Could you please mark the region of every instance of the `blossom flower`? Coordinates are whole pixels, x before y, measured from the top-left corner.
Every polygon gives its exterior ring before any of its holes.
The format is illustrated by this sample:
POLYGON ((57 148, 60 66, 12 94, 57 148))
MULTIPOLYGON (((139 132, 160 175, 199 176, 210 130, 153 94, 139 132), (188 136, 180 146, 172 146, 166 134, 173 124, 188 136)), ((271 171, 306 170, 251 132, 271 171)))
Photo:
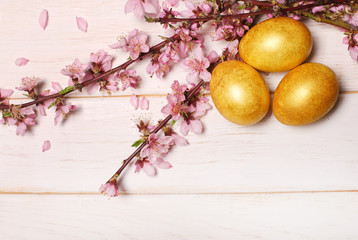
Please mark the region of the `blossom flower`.
POLYGON ((161 110, 161 112, 168 115, 171 114, 173 119, 177 121, 183 118, 181 116, 183 108, 182 103, 182 102, 178 100, 175 96, 171 95, 169 95, 168 94, 167 99, 168 104, 164 106, 161 110))
POLYGON ((187 119, 181 123, 180 129, 181 133, 185 136, 187 136, 188 132, 191 131, 196 134, 200 134, 201 133, 203 128, 202 125, 201 121, 197 119, 187 119))
POLYGON ((108 182, 104 184, 102 184, 99 190, 100 193, 104 195, 108 195, 110 197, 114 197, 119 195, 118 187, 116 178, 113 178, 108 182))
POLYGON ((25 77, 21 79, 22 83, 22 86, 18 87, 15 88, 22 91, 25 91, 32 92, 36 86, 39 80, 39 78, 35 77, 25 77))
POLYGON ((162 156, 166 154, 169 150, 170 146, 174 144, 173 138, 169 136, 160 137, 155 133, 151 133, 148 138, 148 144, 142 149, 140 153, 140 157, 145 158, 147 157, 150 162, 153 163, 157 160, 157 158, 162 156))
POLYGON ((138 31, 138 29, 133 29, 128 35, 126 39, 121 41, 125 44, 122 44, 118 46, 123 49, 125 51, 130 53, 130 57, 134 60, 138 58, 141 53, 145 53, 149 51, 149 46, 147 45, 148 35, 142 31, 138 31))
POLYGON ((160 6, 159 5, 159 1, 157 0, 128 0, 125 6, 124 11, 126 14, 130 12, 133 12, 136 17, 140 19, 142 19, 145 14, 156 15, 159 13, 160 6))
POLYGON ((71 104, 72 103, 68 103, 65 105, 58 105, 56 109, 55 117, 54 122, 56 126, 58 123, 64 119, 68 118, 71 113, 71 111, 75 110, 77 108, 76 106, 71 104))
POLYGON ((165 74, 169 72, 170 70, 169 62, 166 63, 162 62, 159 61, 158 58, 153 58, 149 64, 147 65, 146 72, 152 76, 155 74, 160 79, 162 79, 164 75, 165 74))
POLYGON ((188 71, 187 80, 190 83, 194 83, 198 78, 202 79, 207 82, 209 82, 211 78, 211 74, 207 71, 207 69, 210 65, 210 64, 209 60, 205 57, 201 47, 197 46, 193 51, 193 56, 190 57, 184 60, 183 64, 184 64, 186 70, 188 71))
POLYGON ((354 60, 358 62, 358 34, 353 35, 355 36, 350 36, 350 39, 347 38, 349 37, 345 37, 343 40, 343 43, 349 45, 348 48, 350 55, 352 58, 354 60))
POLYGON ((142 77, 136 76, 136 72, 135 70, 131 70, 121 69, 120 71, 112 75, 113 76, 109 79, 115 81, 122 83, 121 84, 121 90, 123 91, 130 87, 133 88, 137 88, 139 83, 142 77))
POLYGON ((90 66, 90 68, 94 74, 107 71, 111 69, 112 65, 113 56, 110 55, 102 49, 100 49, 95 53, 91 53, 90 56, 90 61, 88 65, 90 66))
POLYGON ((25 108, 13 107, 9 110, 11 111, 11 116, 5 118, 7 123, 10 125, 16 125, 17 127, 16 131, 16 135, 24 135, 27 129, 32 126, 36 124, 35 120, 37 117, 37 115, 33 108, 29 107, 25 108))
POLYGON ((82 64, 79 59, 75 59, 73 63, 70 65, 66 65, 66 67, 65 68, 61 70, 61 73, 66 76, 69 76, 72 80, 76 79, 80 81, 82 81, 82 80, 86 74, 86 72, 88 68, 88 64, 82 64))
POLYGON ((197 5, 195 5, 192 1, 188 0, 187 0, 184 2, 187 9, 180 12, 180 15, 183 17, 187 18, 202 17, 211 12, 212 10, 211 6, 209 4, 205 3, 200 3, 197 5))
POLYGON ((1 89, 0 87, 0 106, 1 104, 8 105, 9 105, 9 102, 8 97, 12 95, 14 91, 10 89, 1 89))
POLYGON ((155 162, 153 163, 152 163, 145 158, 145 159, 140 158, 136 161, 135 166, 135 170, 134 172, 136 173, 140 171, 140 169, 144 169, 142 170, 149 176, 155 176, 157 171, 155 167, 157 167, 163 169, 168 169, 172 167, 172 166, 169 162, 165 161, 161 158, 157 158, 155 162))
MULTIPOLYGON (((64 119, 68 118, 72 111, 76 109, 77 108, 76 106, 71 104, 71 103, 64 104, 63 99, 57 99, 56 101, 55 99, 56 110, 55 114, 54 123, 56 125, 61 121, 64 119)), ((59 83, 55 82, 52 82, 52 86, 54 90, 55 89, 56 92, 59 92, 63 90, 59 83)))

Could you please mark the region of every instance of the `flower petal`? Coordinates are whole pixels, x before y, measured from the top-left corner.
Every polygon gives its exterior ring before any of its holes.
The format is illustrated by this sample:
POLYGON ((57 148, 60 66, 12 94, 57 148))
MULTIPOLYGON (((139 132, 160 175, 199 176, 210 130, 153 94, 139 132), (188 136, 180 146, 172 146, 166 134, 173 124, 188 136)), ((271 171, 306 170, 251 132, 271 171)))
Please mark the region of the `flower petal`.
POLYGON ((155 176, 156 174, 156 170, 154 166, 150 163, 148 162, 144 162, 143 164, 143 168, 142 168, 147 175, 150 176, 155 176))
POLYGON ((48 22, 48 11, 45 9, 43 9, 40 14, 39 19, 39 23, 40 25, 43 29, 44 31, 46 27, 48 22))
POLYGON ((29 60, 25 58, 21 57, 22 58, 18 58, 15 60, 15 64, 18 66, 25 66, 28 62, 29 60))
POLYGON ((87 32, 88 23, 87 22, 84 18, 80 17, 76 17, 76 22, 79 30, 84 31, 82 32, 87 32))
POLYGON ((149 100, 144 97, 140 100, 139 105, 139 107, 143 110, 148 110, 149 108, 149 100))
POLYGON ((139 100, 138 98, 134 93, 130 99, 130 104, 135 108, 133 109, 137 110, 139 105, 139 100))
POLYGON ((51 144, 49 140, 45 140, 43 143, 42 148, 42 152, 48 151, 51 147, 51 144))

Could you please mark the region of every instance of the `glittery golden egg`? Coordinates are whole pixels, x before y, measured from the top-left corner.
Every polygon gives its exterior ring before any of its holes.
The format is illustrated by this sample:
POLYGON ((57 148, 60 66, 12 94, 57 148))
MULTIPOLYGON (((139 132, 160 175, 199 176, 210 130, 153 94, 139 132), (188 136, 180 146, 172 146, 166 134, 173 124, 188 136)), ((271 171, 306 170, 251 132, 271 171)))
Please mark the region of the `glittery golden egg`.
POLYGON ((279 17, 266 20, 256 25, 245 34, 239 45, 239 53, 243 60, 250 65, 259 70, 267 72, 279 72, 289 70, 297 66, 306 60, 310 53, 312 48, 312 40, 310 32, 304 24, 291 18, 285 17, 279 17))
POLYGON ((282 123, 288 125, 303 125, 315 122, 321 118, 329 112, 335 104, 339 94, 339 83, 335 74, 330 68, 322 64, 316 63, 306 63, 295 68, 285 75, 276 89, 273 100, 273 112, 276 118, 282 123))
POLYGON ((266 114, 270 105, 270 96, 269 91, 264 80, 256 70, 247 64, 235 60, 223 62, 216 66, 212 73, 212 77, 210 83, 210 91, 212 99, 217 110, 228 120, 236 124, 243 125, 251 125, 261 120, 266 114))

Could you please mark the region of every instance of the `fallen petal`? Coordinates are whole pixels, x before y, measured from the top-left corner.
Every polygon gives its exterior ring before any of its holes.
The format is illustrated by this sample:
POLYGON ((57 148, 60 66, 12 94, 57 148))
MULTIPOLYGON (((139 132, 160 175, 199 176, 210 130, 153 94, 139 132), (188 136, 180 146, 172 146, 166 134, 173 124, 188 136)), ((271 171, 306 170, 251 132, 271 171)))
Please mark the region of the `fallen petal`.
POLYGON ((49 140, 45 140, 42 146, 42 152, 48 151, 51 147, 51 144, 49 140))
POLYGON ((15 64, 18 66, 25 66, 28 62, 29 60, 25 58, 21 57, 22 58, 18 58, 15 60, 15 64))
POLYGON ((149 108, 149 100, 144 97, 140 100, 139 105, 139 107, 143 110, 148 110, 149 108))
POLYGON ((46 27, 48 22, 48 11, 45 9, 43 9, 40 14, 39 19, 39 23, 40 25, 43 29, 44 31, 46 27))
POLYGON ((87 32, 87 28, 88 26, 87 22, 84 18, 80 17, 76 17, 76 21, 77 23, 78 29, 84 32, 87 32))
POLYGON ((139 105, 139 100, 138 98, 134 93, 130 99, 130 104, 135 108, 133 109, 137 110, 139 105))

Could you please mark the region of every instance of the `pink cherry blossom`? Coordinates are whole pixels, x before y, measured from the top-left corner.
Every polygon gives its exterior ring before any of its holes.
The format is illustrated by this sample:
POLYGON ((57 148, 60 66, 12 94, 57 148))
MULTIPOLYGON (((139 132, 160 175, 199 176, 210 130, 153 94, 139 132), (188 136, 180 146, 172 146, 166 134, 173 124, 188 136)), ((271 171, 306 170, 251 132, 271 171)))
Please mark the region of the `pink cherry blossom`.
POLYGON ((75 110, 77 108, 76 106, 71 104, 72 103, 68 103, 65 105, 59 105, 57 106, 54 120, 54 124, 56 125, 61 121, 64 119, 68 118, 71 114, 71 112, 75 110))
POLYGON ((124 10, 126 14, 130 12, 133 12, 136 17, 140 19, 142 19, 145 14, 150 14, 148 15, 154 16, 158 14, 160 9, 159 2, 158 0, 128 0, 125 6, 124 10))
POLYGON ((43 143, 42 148, 42 152, 48 151, 51 147, 51 142, 49 140, 45 140, 43 143))
POLYGON ((86 20, 84 18, 80 17, 76 17, 76 21, 78 29, 84 32, 87 32, 88 24, 86 20))
POLYGON ((61 70, 61 73, 66 76, 68 76, 72 79, 77 79, 81 81, 84 77, 88 68, 88 64, 82 64, 79 59, 75 59, 73 63, 71 65, 67 65, 64 69, 61 70))
POLYGON ((198 78, 202 79, 207 82, 209 82, 211 78, 211 74, 207 71, 207 69, 210 65, 210 64, 209 60, 205 57, 201 47, 197 46, 193 51, 193 56, 190 57, 184 60, 183 64, 184 64, 186 70, 188 71, 187 80, 190 83, 195 83, 195 81, 199 79, 198 78))
POLYGON ((25 58, 21 57, 22 58, 18 58, 15 60, 15 64, 18 66, 25 66, 28 62, 29 60, 25 58))
POLYGON ((140 159, 136 161, 135 165, 136 167, 134 172, 136 173, 140 171, 140 169, 144 169, 142 170, 149 176, 155 176, 156 174, 156 170, 152 163, 147 160, 142 160, 140 159))
POLYGON ((104 184, 102 184, 99 190, 100 193, 104 195, 108 195, 110 197, 114 197, 119 195, 118 187, 116 179, 114 179, 104 184))
POLYGON ((180 128, 181 133, 185 136, 187 136, 188 132, 191 131, 196 134, 200 134, 202 131, 202 124, 200 120, 196 119, 189 119, 182 122, 180 128))
POLYGON ((162 156, 166 154, 169 150, 170 146, 174 144, 174 139, 170 136, 159 137, 156 133, 151 133, 148 138, 148 144, 142 149, 140 153, 140 157, 144 158, 147 157, 150 162, 153 163, 157 160, 157 158, 162 156))
POLYGON ((152 60, 148 65, 146 69, 146 72, 152 76, 155 74, 156 74, 157 78, 162 79, 164 75, 170 71, 170 67, 168 63, 159 62, 158 60, 152 59, 152 60))
POLYGON ((14 91, 10 89, 1 89, 0 87, 0 104, 9 105, 9 102, 8 97, 12 95, 14 91))
POLYGON ((111 69, 112 67, 113 56, 109 55, 107 52, 102 49, 100 49, 95 53, 91 53, 90 56, 90 61, 88 65, 90 66, 90 68, 94 74, 107 71, 111 69))
POLYGON ((38 84, 39 78, 35 77, 25 77, 21 79, 22 83, 22 86, 18 87, 15 88, 22 91, 26 91, 30 92, 33 91, 37 84, 38 84))
POLYGON ((39 19, 39 23, 40 25, 43 29, 44 31, 46 27, 48 22, 48 11, 45 9, 43 9, 40 14, 39 19))
POLYGON ((134 29, 128 34, 125 45, 122 46, 123 50, 130 53, 130 57, 134 60, 138 58, 141 53, 145 53, 149 51, 149 47, 147 43, 148 38, 147 34, 141 31, 138 31, 138 29, 134 29))
POLYGON ((7 118, 7 120, 8 124, 13 125, 17 125, 16 134, 17 135, 24 135, 28 128, 36 124, 35 120, 37 117, 37 115, 33 108, 29 107, 20 109, 16 108, 11 108, 12 116, 7 118))
POLYGON ((138 97, 134 94, 133 93, 130 99, 130 104, 135 108, 133 109, 137 110, 139 105, 139 101, 138 97))
MULTIPOLYGON (((73 105, 70 103, 65 104, 62 98, 59 102, 59 100, 55 100, 56 110, 55 114, 54 123, 56 125, 61 121, 68 118, 71 114, 77 107, 74 105, 73 105)), ((63 89, 58 82, 52 82, 52 87, 55 91, 55 93, 57 93, 63 90, 63 89)))
POLYGON ((177 121, 183 118, 181 116, 183 108, 182 103, 182 102, 178 100, 175 96, 171 95, 168 95, 167 98, 168 104, 164 106, 161 110, 161 112, 168 115, 171 114, 173 119, 177 121))

